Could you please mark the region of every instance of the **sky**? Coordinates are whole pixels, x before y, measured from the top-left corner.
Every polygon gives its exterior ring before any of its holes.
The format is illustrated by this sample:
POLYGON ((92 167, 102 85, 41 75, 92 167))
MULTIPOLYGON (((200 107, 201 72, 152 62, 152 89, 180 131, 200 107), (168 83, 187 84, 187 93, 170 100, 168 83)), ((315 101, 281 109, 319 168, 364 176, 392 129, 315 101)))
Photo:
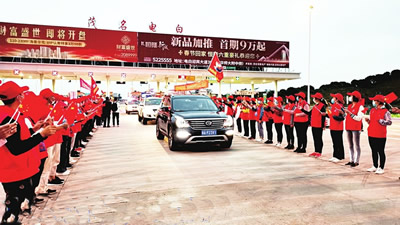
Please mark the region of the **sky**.
POLYGON ((311 38, 310 83, 315 87, 335 81, 345 81, 349 82, 354 79, 361 79, 367 76, 399 69, 400 60, 400 0, 248 0, 244 1, 232 0, 204 0, 200 1, 180 0, 165 0, 127 1, 120 0, 106 1, 81 0, 55 1, 45 0, 39 1, 23 0, 17 1, 3 0, 1 4, 0 22, 8 22, 79 27, 87 27, 89 17, 95 16, 97 27, 101 29, 110 29, 117 30, 122 20, 127 20, 128 31, 150 32, 149 27, 151 21, 157 25, 157 33, 176 33, 175 29, 178 23, 183 27, 183 34, 188 35, 210 36, 236 38, 290 41, 290 71, 301 72, 301 79, 282 82, 280 88, 294 87, 307 85, 309 44, 309 37, 311 38), (311 37, 309 31, 310 4, 314 7, 311 11, 311 37))

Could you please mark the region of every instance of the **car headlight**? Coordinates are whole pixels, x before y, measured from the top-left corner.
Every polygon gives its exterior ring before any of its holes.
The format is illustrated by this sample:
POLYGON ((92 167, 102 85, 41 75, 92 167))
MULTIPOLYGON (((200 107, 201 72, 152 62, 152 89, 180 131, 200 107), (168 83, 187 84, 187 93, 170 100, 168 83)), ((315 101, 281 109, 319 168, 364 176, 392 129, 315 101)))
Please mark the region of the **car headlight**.
POLYGON ((175 116, 175 123, 178 128, 181 128, 190 127, 189 123, 181 117, 177 116, 175 116))
POLYGON ((228 116, 225 120, 223 126, 225 127, 229 127, 233 126, 233 120, 231 116, 228 116))

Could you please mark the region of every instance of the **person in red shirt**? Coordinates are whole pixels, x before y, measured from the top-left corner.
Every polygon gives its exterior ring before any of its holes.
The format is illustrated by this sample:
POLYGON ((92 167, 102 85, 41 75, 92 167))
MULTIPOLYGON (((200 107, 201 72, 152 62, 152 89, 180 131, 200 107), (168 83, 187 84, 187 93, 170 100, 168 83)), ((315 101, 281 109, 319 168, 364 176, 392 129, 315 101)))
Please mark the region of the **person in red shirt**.
POLYGON ((362 120, 364 116, 364 108, 361 102, 361 93, 357 91, 352 92, 347 94, 350 96, 349 101, 350 103, 345 111, 346 112, 345 127, 347 133, 347 137, 349 145, 350 157, 350 161, 346 165, 354 167, 359 165, 360 155, 361 155, 360 140, 360 136, 362 128, 362 120), (354 145, 357 152, 355 155, 354 149, 354 145))
POLYGON ((368 130, 368 138, 370 147, 372 151, 373 166, 366 171, 370 172, 374 172, 377 174, 383 174, 386 160, 385 151, 385 147, 387 135, 387 126, 392 124, 390 112, 386 109, 385 104, 385 96, 381 95, 377 95, 374 97, 369 99, 373 101, 374 108, 371 109, 370 114, 370 118, 365 119, 369 125, 368 130))
POLYGON ((257 113, 257 105, 256 100, 255 98, 251 98, 250 107, 249 115, 250 123, 250 133, 251 135, 249 139, 254 140, 256 137, 256 131, 257 113))
POLYGON ((317 92, 316 94, 310 96, 312 97, 315 104, 312 109, 311 114, 311 121, 312 133, 314 142, 314 146, 315 152, 310 154, 310 156, 315 156, 313 157, 319 158, 320 157, 322 153, 323 143, 322 134, 323 136, 323 131, 325 127, 326 106, 323 101, 323 96, 322 94, 317 92))
POLYGON ((274 99, 273 97, 269 97, 268 99, 267 97, 267 102, 268 103, 264 104, 263 117, 263 121, 265 121, 266 125, 267 137, 267 141, 263 142, 266 144, 272 144, 273 142, 273 129, 272 131, 273 123, 273 107, 275 106, 274 103, 274 99))
POLYGON ((236 99, 236 105, 234 109, 234 116, 236 120, 237 130, 238 128, 238 133, 241 134, 242 132, 242 114, 241 110, 242 106, 242 97, 240 96, 239 95, 236 99))
POLYGON ((305 100, 306 96, 304 92, 300 92, 294 95, 297 96, 297 100, 296 107, 294 111, 294 119, 297 138, 298 142, 298 146, 296 150, 293 152, 302 153, 306 153, 307 143, 307 132, 309 124, 309 113, 310 109, 309 105, 305 100))
POLYGON ((345 114, 343 106, 344 102, 344 99, 342 94, 338 93, 329 95, 332 97, 331 102, 331 107, 329 111, 328 109, 328 115, 330 119, 330 132, 332 140, 333 146, 333 156, 329 161, 336 163, 345 158, 344 148, 343 141, 343 136, 344 124, 345 114))
POLYGON ((233 97, 231 94, 231 97, 230 95, 225 103, 224 111, 226 115, 233 117, 234 115, 234 108, 233 110, 234 104, 233 97))
POLYGON ((288 145, 284 148, 290 150, 294 149, 294 119, 295 101, 295 97, 292 95, 289 96, 286 96, 287 102, 287 103, 284 108, 283 115, 283 123, 285 126, 285 128, 287 140, 288 145))
POLYGON ((241 106, 243 124, 244 132, 244 137, 245 137, 249 138, 250 134, 249 131, 250 109, 251 107, 249 103, 250 101, 250 97, 246 96, 245 99, 245 101, 243 101, 241 106))
POLYGON ((282 145, 283 135, 282 131, 283 123, 283 108, 282 103, 283 105, 283 101, 282 97, 279 96, 275 98, 275 107, 273 107, 273 121, 277 135, 277 142, 276 146, 279 147, 283 146, 282 145))

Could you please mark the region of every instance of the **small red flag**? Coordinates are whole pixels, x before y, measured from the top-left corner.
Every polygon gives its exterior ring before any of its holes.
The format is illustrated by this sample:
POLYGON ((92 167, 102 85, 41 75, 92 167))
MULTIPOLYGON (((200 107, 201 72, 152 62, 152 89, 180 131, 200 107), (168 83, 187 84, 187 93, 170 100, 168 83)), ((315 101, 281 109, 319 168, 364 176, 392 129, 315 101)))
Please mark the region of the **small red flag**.
POLYGON ((58 121, 63 115, 64 111, 65 103, 61 102, 63 101, 58 101, 54 107, 51 107, 50 117, 54 118, 55 121, 58 121))
POLYGON ((215 52, 208 69, 208 71, 216 77, 218 82, 220 82, 223 78, 223 68, 218 57, 217 53, 215 52))
POLYGON ((69 105, 69 106, 65 111, 64 115, 66 120, 67 120, 68 124, 73 124, 75 120, 76 116, 78 112, 78 108, 76 102, 74 102, 69 105))
POLYGON ((96 82, 93 78, 92 76, 91 78, 91 90, 90 88, 91 92, 91 95, 92 97, 96 95, 99 89, 97 86, 96 82))
POLYGON ((81 78, 80 79, 80 87, 88 90, 92 90, 91 89, 90 85, 81 78))
POLYGON ((393 92, 389 93, 389 94, 385 96, 385 102, 389 104, 390 104, 394 101, 397 100, 398 96, 393 92))

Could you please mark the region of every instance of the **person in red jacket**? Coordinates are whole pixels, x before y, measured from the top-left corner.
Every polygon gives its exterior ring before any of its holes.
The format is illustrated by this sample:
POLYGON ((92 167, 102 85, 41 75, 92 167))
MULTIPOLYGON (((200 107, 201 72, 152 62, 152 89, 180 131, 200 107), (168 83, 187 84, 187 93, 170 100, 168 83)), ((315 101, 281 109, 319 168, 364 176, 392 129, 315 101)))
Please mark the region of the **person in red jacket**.
POLYGON ((275 98, 275 106, 273 109, 273 121, 277 135, 277 142, 276 146, 279 147, 283 146, 282 145, 283 135, 282 129, 283 125, 283 108, 282 103, 283 105, 283 101, 282 97, 279 96, 275 98))
POLYGON ((241 106, 242 118, 243 122, 244 134, 243 136, 249 138, 250 136, 249 130, 249 126, 250 114, 249 116, 251 106, 250 105, 250 97, 246 96, 243 101, 241 106))
POLYGON ((29 209, 33 202, 34 194, 32 177, 39 172, 40 160, 38 155, 41 150, 38 146, 45 138, 55 133, 55 126, 49 125, 33 134, 34 129, 30 130, 27 125, 25 116, 20 113, 19 109, 24 97, 23 92, 28 90, 28 87, 20 87, 15 83, 10 81, 5 83, 0 86, 0 98, 5 105, 0 107, 0 125, 13 124, 17 124, 17 131, 6 139, 6 143, 0 147, 0 180, 6 194, 5 204, 6 208, 1 221, 2 224, 11 223, 18 224, 18 216, 22 208, 29 209), (29 202, 29 207, 27 208, 22 207, 27 198, 29 202))
POLYGON ((249 112, 250 126, 250 133, 251 135, 249 139, 254 140, 256 137, 256 131, 257 113, 257 105, 256 100, 255 98, 251 98, 250 107, 251 107, 249 112))
POLYGON ((274 99, 273 97, 269 97, 268 99, 267 97, 267 102, 268 103, 264 104, 263 117, 263 121, 265 121, 266 125, 267 137, 267 141, 263 142, 266 144, 272 144, 273 142, 273 107, 275 106, 274 103, 274 99))
POLYGON ((305 100, 306 96, 304 92, 300 92, 294 95, 297 96, 297 102, 296 107, 294 113, 294 119, 297 138, 298 142, 298 146, 297 149, 293 152, 302 153, 306 153, 307 141, 307 132, 309 124, 309 114, 308 116, 310 109, 309 105, 305 100))
POLYGON ((330 132, 332 140, 333 146, 333 156, 329 161, 336 163, 344 159, 345 157, 343 141, 343 134, 345 114, 343 106, 344 102, 344 99, 342 94, 338 93, 329 95, 332 97, 331 102, 331 107, 329 111, 328 110, 328 115, 330 119, 330 132))
POLYGON ((311 114, 311 121, 312 133, 314 142, 314 146, 315 152, 310 154, 310 156, 315 156, 313 157, 319 158, 320 157, 322 153, 323 143, 322 134, 323 136, 323 131, 325 127, 326 106, 323 101, 323 96, 322 94, 317 92, 316 94, 310 96, 312 97, 315 104, 312 109, 311 114))
POLYGON ((234 115, 234 100, 233 102, 234 97, 231 94, 231 97, 230 95, 225 103, 224 111, 226 115, 233 117, 234 115))
POLYGON ((364 108, 361 102, 361 93, 357 91, 353 91, 352 93, 347 93, 350 97, 349 101, 350 103, 345 111, 346 112, 345 127, 347 133, 347 137, 349 145, 350 157, 350 161, 346 165, 354 167, 359 165, 360 155, 361 155, 360 140, 360 136, 362 128, 362 120, 364 116, 364 108), (357 152, 355 155, 354 149, 354 145, 357 152))
POLYGON ((387 126, 392 124, 390 112, 386 109, 385 104, 385 97, 382 95, 377 95, 374 97, 369 99, 373 101, 374 108, 371 109, 370 114, 370 118, 365 119, 369 125, 368 130, 368 138, 370 147, 372 151, 373 166, 366 171, 370 172, 374 172, 377 174, 383 174, 386 160, 385 152, 385 148, 387 133, 387 126), (378 160, 380 161, 378 165, 378 160))
POLYGON ((290 150, 294 149, 294 119, 295 101, 295 97, 292 95, 289 96, 286 96, 287 102, 287 103, 284 108, 283 115, 283 123, 285 126, 285 128, 287 140, 288 145, 284 148, 290 150))

